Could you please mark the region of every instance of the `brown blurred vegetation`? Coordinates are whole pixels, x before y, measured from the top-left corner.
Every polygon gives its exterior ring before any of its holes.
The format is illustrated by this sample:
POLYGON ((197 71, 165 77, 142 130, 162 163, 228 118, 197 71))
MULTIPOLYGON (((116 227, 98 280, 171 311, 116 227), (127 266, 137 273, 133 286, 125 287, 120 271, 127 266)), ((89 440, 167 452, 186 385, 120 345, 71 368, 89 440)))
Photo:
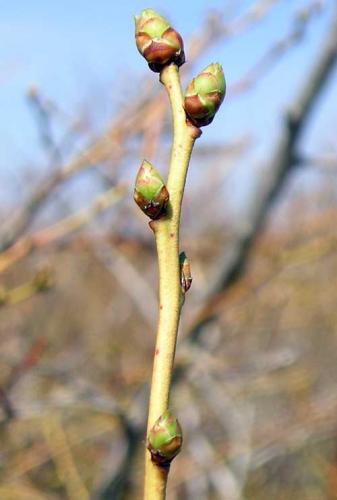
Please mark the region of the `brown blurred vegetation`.
MULTIPOLYGON (((223 197, 236 166, 249 161, 253 138, 244 135, 229 143, 198 142, 192 168, 207 164, 209 183, 205 188, 202 171, 189 178, 183 212, 182 244, 192 263, 193 283, 184 307, 171 402, 184 428, 184 448, 171 467, 168 499, 324 500, 337 498, 337 265, 336 242, 337 199, 333 183, 337 166, 337 154, 303 158, 298 142, 302 131, 312 120, 311 110, 336 62, 336 19, 332 23, 304 85, 287 110, 277 139, 263 170, 255 169, 261 180, 253 188, 247 208, 238 218, 223 197), (207 206, 199 201, 205 199, 211 183, 217 194, 207 206)), ((168 156, 170 121, 165 94, 150 83, 112 118, 104 133, 96 136, 81 116, 65 125, 65 140, 57 144, 49 126, 60 110, 37 89, 31 89, 28 96, 50 167, 48 176, 37 180, 14 214, 4 216, 0 233, 0 341, 1 345, 0 368, 0 499, 137 499, 142 497, 143 452, 148 384, 150 380, 156 321, 156 256, 151 232, 132 201, 132 187, 126 166, 144 156, 164 162, 168 156), (60 194, 90 169, 95 194, 90 204, 65 207, 60 194), (71 145, 75 135, 86 145, 79 151, 71 145)), ((294 21, 287 36, 269 47, 256 64, 229 90, 228 100, 253 90, 265 73, 295 46, 305 42, 304 32, 323 6, 321 2, 309 2, 294 21)), ((195 60, 214 43, 224 43, 263 20, 276 1, 260 1, 238 19, 227 21, 212 13, 190 43, 190 61, 195 60)))

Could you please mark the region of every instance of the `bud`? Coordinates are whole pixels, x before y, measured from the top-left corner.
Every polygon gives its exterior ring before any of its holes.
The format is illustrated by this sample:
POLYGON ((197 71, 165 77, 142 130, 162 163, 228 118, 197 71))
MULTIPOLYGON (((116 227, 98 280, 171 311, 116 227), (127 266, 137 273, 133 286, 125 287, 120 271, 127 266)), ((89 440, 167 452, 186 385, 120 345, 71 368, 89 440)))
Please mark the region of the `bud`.
POLYGON ((182 429, 177 419, 171 414, 170 410, 166 410, 162 416, 156 421, 149 433, 148 438, 147 447, 151 454, 152 461, 158 465, 164 466, 168 466, 172 460, 180 451, 183 439, 182 436, 182 429))
POLYGON ((186 113, 193 123, 199 127, 207 125, 211 123, 225 96, 226 86, 223 70, 221 65, 217 63, 213 63, 208 66, 196 77, 191 81, 187 88, 185 95, 184 106, 186 113))
POLYGON ((180 267, 181 279, 181 285, 182 291, 184 294, 188 291, 191 286, 192 282, 191 270, 190 269, 190 264, 185 252, 182 252, 179 256, 180 267))
POLYGON ((156 72, 160 72, 163 67, 168 64, 174 63, 180 66, 185 62, 185 58, 183 45, 183 41, 179 33, 172 28, 167 20, 152 9, 144 9, 139 16, 135 16, 135 33, 136 43, 138 50, 148 62, 150 69, 156 72))
POLYGON ((169 194, 163 180, 157 170, 148 161, 144 160, 143 161, 137 175, 134 193, 134 199, 143 212, 153 220, 157 219, 163 216, 169 199, 169 194))

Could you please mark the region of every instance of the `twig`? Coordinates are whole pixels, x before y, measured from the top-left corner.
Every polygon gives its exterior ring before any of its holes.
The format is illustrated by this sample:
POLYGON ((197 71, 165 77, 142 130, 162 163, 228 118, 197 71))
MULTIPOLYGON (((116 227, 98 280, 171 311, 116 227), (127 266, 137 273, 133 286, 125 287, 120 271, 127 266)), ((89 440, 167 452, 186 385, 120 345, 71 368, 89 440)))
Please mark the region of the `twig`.
MULTIPOLYGON (((149 408, 148 425, 148 433, 158 418, 167 410, 176 342, 181 306, 181 296, 179 254, 179 229, 181 205, 189 160, 194 143, 199 134, 197 129, 191 125, 187 124, 184 110, 178 70, 175 65, 168 65, 161 71, 161 81, 166 87, 170 100, 173 117, 173 142, 170 167, 167 188, 170 195, 170 207, 168 216, 150 223, 155 236, 158 254, 159 274, 159 315, 149 408)), ((165 498, 167 472, 152 462, 150 455, 147 451, 146 456, 145 489, 144 499, 165 498)))
MULTIPOLYGON (((2 225, 0 233, 0 252, 13 245, 17 238, 21 236, 31 223, 40 207, 50 196, 58 186, 74 176, 80 171, 107 160, 118 162, 122 155, 122 145, 130 135, 137 135, 144 130, 144 116, 148 115, 148 111, 153 105, 153 93, 152 88, 145 90, 144 95, 137 94, 136 100, 124 107, 122 112, 112 122, 101 136, 95 140, 85 149, 64 165, 58 168, 54 167, 53 172, 48 178, 41 181, 20 208, 2 225)), ((188 47, 189 53, 189 61, 192 62, 204 52, 210 45, 238 34, 260 20, 278 0, 260 0, 252 7, 230 23, 224 23, 219 15, 210 17, 198 32, 191 39, 188 47)))
POLYGON ((189 55, 189 62, 193 62, 212 44, 217 43, 223 39, 227 40, 242 33, 261 20, 268 12, 279 0, 258 0, 240 15, 231 21, 226 23, 223 20, 220 12, 215 12, 210 14, 201 30, 191 37, 187 46, 187 51, 189 55))
POLYGON ((12 265, 27 255, 35 249, 43 247, 53 242, 58 241, 86 225, 98 215, 116 203, 122 198, 126 191, 125 187, 121 186, 115 186, 96 197, 90 206, 81 210, 74 214, 67 217, 48 227, 33 234, 20 239, 5 251, 0 254, 0 273, 6 270, 12 265))
POLYGON ((270 47, 267 50, 253 66, 247 71, 245 75, 235 82, 230 85, 228 91, 229 97, 232 97, 250 89, 260 81, 262 76, 272 69, 275 64, 292 48, 302 40, 305 34, 305 31, 311 19, 320 9, 320 3, 315 0, 305 7, 296 13, 290 32, 285 36, 277 41, 270 47))
POLYGON ((17 415, 10 399, 10 391, 23 375, 33 368, 38 362, 46 346, 47 342, 44 337, 38 337, 33 343, 20 361, 12 369, 5 383, 0 388, 0 405, 4 412, 7 422, 17 415))
POLYGON ((154 313, 156 306, 156 300, 152 289, 147 281, 132 265, 124 255, 115 248, 105 243, 101 243, 93 245, 94 254, 99 260, 114 277, 130 296, 141 314, 148 324, 152 327, 154 323, 154 313))
POLYGON ((51 453, 51 456, 56 468, 57 473, 61 482, 66 489, 69 500, 75 500, 79 499, 84 500, 89 499, 89 494, 78 472, 72 455, 70 449, 67 437, 58 418, 55 416, 50 415, 43 420, 43 432, 51 453))
POLYGON ((92 497, 96 500, 123 500, 129 487, 129 482, 131 465, 135 458, 141 435, 141 426, 133 425, 125 416, 119 420, 125 436, 125 448, 124 457, 118 470, 105 486, 101 487, 99 492, 92 497))
POLYGON ((305 78, 305 83, 284 117, 283 124, 283 129, 280 133, 280 138, 276 146, 271 160, 260 176, 261 180, 243 218, 244 222, 238 236, 226 250, 226 253, 215 266, 215 276, 209 280, 210 284, 205 294, 206 302, 190 329, 190 338, 196 340, 200 335, 204 325, 208 323, 213 317, 213 307, 216 303, 219 294, 233 283, 244 269, 248 253, 256 237, 263 226, 269 208, 281 192, 286 180, 296 161, 298 143, 302 132, 307 123, 311 112, 321 92, 337 61, 337 16, 335 16, 325 42, 310 72, 305 78))
POLYGON ((2 387, 0 387, 0 405, 3 411, 5 418, 5 424, 9 421, 13 418, 14 418, 16 413, 9 397, 6 390, 2 387))
POLYGON ((0 307, 9 305, 12 306, 22 302, 34 296, 35 294, 49 290, 54 284, 52 270, 47 267, 39 269, 33 278, 13 288, 7 289, 3 287, 0 288, 0 307))
POLYGON ((26 352, 21 360, 15 365, 11 371, 5 384, 6 391, 12 389, 14 385, 18 382, 20 378, 35 366, 39 361, 43 353, 47 346, 47 339, 42 336, 37 337, 29 348, 28 352, 26 352))
POLYGON ((160 73, 160 80, 168 93, 173 120, 173 138, 167 186, 153 166, 145 160, 141 164, 136 180, 134 200, 145 214, 151 218, 150 226, 154 233, 158 257, 159 277, 159 315, 150 396, 147 432, 147 447, 145 459, 144 500, 164 500, 166 496, 166 484, 171 461, 179 453, 182 442, 182 433, 178 420, 169 412, 169 398, 179 321, 186 293, 190 287, 192 280, 189 263, 184 251, 179 256, 179 237, 181 208, 189 162, 195 140, 202 134, 200 128, 211 123, 225 96, 225 79, 221 65, 217 63, 210 64, 191 81, 184 96, 181 90, 179 68, 185 61, 183 40, 164 18, 151 9, 144 9, 136 19, 136 30, 135 35, 137 48, 147 61, 151 70, 160 73))
POLYGON ((40 140, 49 157, 50 164, 54 164, 61 161, 61 152, 55 142, 52 131, 50 107, 47 102, 43 100, 35 87, 31 87, 28 91, 27 95, 28 101, 34 114, 36 117, 37 126, 40 140))

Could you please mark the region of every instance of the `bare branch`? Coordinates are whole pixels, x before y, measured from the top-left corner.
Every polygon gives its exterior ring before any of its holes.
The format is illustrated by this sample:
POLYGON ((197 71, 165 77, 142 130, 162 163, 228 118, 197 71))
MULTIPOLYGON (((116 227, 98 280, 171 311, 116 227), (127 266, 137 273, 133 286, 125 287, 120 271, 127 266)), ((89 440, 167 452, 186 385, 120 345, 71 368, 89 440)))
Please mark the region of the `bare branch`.
MULTIPOLYGON (((53 173, 39 184, 29 196, 26 202, 16 210, 12 217, 2 225, 0 233, 0 251, 4 250, 13 244, 17 238, 21 236, 29 226, 40 207, 57 187, 85 168, 92 167, 108 159, 115 163, 119 162, 123 155, 123 146, 126 138, 132 135, 136 136, 146 129, 147 124, 143 119, 153 107, 155 91, 150 85, 142 95, 138 94, 135 100, 123 107, 123 111, 117 116, 107 128, 106 132, 96 139, 86 149, 60 168, 53 167, 53 173)), ((189 44, 189 62, 193 62, 197 58, 208 48, 213 44, 225 39, 235 36, 262 19, 278 0, 260 0, 236 19, 229 23, 224 23, 219 13, 208 18, 197 34, 192 37, 189 44)), ((155 100, 158 106, 163 107, 164 91, 159 91, 155 100)), ((145 138, 144 150, 149 150, 149 139, 145 138)), ((148 132, 151 138, 153 130, 148 132)))
POLYGON ((248 205, 238 237, 233 242, 226 250, 226 253, 216 265, 214 279, 210 279, 210 285, 205 295, 208 300, 202 309, 190 332, 192 338, 198 338, 204 324, 210 320, 212 315, 212 308, 217 299, 217 295, 228 287, 237 279, 244 268, 249 250, 256 237, 263 226, 269 209, 282 190, 286 180, 296 161, 298 143, 302 132, 307 124, 311 112, 321 92, 337 61, 337 14, 336 14, 319 55, 315 60, 313 67, 306 77, 303 86, 284 116, 283 125, 279 140, 275 147, 271 160, 260 176, 261 180, 252 199, 248 205))
POLYGON ((229 87, 228 92, 231 97, 239 95, 243 92, 252 89, 263 76, 274 67, 287 52, 302 40, 309 23, 314 16, 320 11, 322 6, 320 2, 314 1, 295 14, 290 31, 283 37, 273 43, 253 66, 247 71, 245 75, 235 82, 229 87))
POLYGON ((58 241, 64 238, 87 224, 93 219, 112 205, 120 200, 125 193, 125 188, 121 186, 115 186, 96 197, 91 205, 59 221, 54 224, 31 235, 26 236, 19 239, 11 246, 6 250, 0 254, 0 273, 2 272, 37 248, 40 248, 53 242, 58 241))

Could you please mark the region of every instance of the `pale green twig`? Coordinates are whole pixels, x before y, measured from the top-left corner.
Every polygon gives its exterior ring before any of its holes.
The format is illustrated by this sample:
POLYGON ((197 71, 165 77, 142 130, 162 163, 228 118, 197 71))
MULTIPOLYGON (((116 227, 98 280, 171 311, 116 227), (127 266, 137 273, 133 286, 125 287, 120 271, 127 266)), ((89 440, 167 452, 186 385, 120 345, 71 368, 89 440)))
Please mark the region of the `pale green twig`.
MULTIPOLYGON (((148 432, 157 419, 167 410, 176 343, 181 307, 181 295, 179 253, 179 230, 181 206, 186 178, 190 157, 195 140, 200 134, 200 130, 186 121, 178 69, 176 65, 172 64, 167 66, 162 70, 160 78, 168 93, 173 117, 173 142, 167 188, 170 194, 170 202, 168 206, 166 217, 149 223, 155 235, 158 256, 159 274, 159 316, 149 408, 148 425, 148 432)), ((168 470, 152 463, 150 454, 147 450, 146 455, 145 488, 144 499, 149 500, 164 499, 168 470)))

